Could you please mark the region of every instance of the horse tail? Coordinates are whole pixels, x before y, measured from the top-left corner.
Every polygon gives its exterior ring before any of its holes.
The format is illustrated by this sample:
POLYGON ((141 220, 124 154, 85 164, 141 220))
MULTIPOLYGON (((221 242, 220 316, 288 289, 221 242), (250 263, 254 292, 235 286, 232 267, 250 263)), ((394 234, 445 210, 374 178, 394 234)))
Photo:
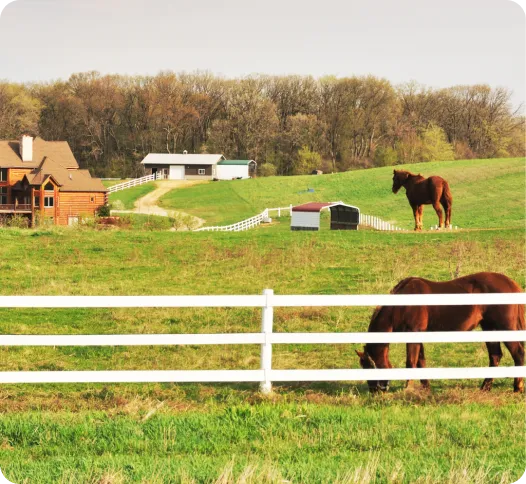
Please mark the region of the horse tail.
POLYGON ((451 191, 448 183, 445 179, 444 182, 442 197, 449 207, 451 207, 453 199, 451 191))

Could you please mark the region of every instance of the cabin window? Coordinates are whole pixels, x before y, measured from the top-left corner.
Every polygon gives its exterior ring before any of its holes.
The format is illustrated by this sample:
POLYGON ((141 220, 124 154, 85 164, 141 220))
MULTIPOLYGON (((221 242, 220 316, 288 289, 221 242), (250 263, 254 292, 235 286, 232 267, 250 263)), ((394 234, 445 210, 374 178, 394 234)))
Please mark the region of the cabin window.
POLYGON ((54 187, 53 184, 48 182, 45 186, 44 189, 50 191, 54 191, 54 187))
POLYGON ((0 187, 0 204, 4 205, 7 204, 7 187, 0 187))
POLYGON ((47 208, 55 206, 54 205, 54 197, 46 197, 48 196, 44 197, 44 207, 48 207, 47 208))
POLYGON ((201 175, 205 175, 205 169, 198 169, 198 174, 201 175))
POLYGON ((95 197, 93 196, 90 197, 90 202, 93 203, 95 202, 95 197))
POLYGON ((8 175, 8 170, 5 168, 1 169, 0 170, 0 181, 7 181, 8 175))

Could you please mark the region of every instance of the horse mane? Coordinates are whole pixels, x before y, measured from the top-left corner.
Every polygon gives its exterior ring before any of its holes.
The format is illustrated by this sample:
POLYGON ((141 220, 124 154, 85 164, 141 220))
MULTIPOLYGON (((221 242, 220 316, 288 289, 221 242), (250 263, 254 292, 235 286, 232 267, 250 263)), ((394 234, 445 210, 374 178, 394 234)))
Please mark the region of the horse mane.
POLYGON ((407 178, 411 177, 424 178, 422 174, 421 173, 415 174, 409 171, 405 170, 395 170, 397 174, 402 174, 406 175, 407 178))

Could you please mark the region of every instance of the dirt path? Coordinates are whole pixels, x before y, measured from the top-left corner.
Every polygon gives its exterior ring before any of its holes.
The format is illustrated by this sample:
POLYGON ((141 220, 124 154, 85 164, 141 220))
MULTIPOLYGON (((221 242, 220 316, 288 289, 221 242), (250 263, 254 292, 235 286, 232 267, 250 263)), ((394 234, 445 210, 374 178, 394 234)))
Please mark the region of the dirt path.
MULTIPOLYGON (((118 213, 135 213, 149 215, 154 215, 167 217, 182 216, 192 216, 182 211, 165 209, 157 205, 159 199, 173 189, 195 185, 206 182, 197 180, 193 181, 179 180, 164 180, 156 182, 156 189, 136 201, 134 210, 120 211, 118 213)), ((196 221, 196 228, 202 226, 206 221, 198 217, 193 217, 196 221)))

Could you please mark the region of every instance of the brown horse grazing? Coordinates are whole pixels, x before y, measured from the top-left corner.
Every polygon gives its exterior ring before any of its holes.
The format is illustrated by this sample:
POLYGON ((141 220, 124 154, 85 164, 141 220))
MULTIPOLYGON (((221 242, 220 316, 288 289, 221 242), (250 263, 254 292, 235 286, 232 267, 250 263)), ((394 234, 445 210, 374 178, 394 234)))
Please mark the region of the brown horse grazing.
POLYGON ((415 221, 415 231, 421 231, 423 223, 423 205, 428 204, 432 204, 439 218, 439 227, 444 229, 444 222, 441 204, 445 212, 445 226, 449 227, 451 223, 452 197, 448 182, 439 176, 433 176, 425 179, 421 174, 416 175, 406 171, 400 171, 394 170, 392 191, 396 194, 401 187, 405 187, 408 200, 413 210, 415 221))
MULTIPOLYGON (((480 325, 483 330, 525 330, 524 306, 520 305, 477 305, 475 306, 402 306, 398 307, 390 306, 378 307, 373 314, 368 331, 374 332, 460 331, 470 331, 480 325)), ((481 272, 445 282, 435 282, 420 278, 412 277, 403 280, 390 292, 394 294, 445 294, 468 293, 513 293, 522 292, 519 285, 503 274, 487 272, 481 272)), ((389 351, 389 344, 369 344, 365 345, 363 352, 357 352, 362 368, 392 368, 388 355, 389 351)), ((426 367, 423 343, 409 343, 406 348, 406 368, 426 367)), ((504 342, 517 367, 524 365, 524 342, 504 342)), ((489 355, 489 366, 497 367, 503 354, 499 342, 490 342, 486 344, 489 355)), ((370 391, 387 390, 389 382, 383 381, 368 381, 370 391)), ((524 391, 523 378, 514 378, 514 392, 524 391)), ((481 390, 490 391, 493 379, 487 377, 482 384, 481 390)), ((429 380, 420 380, 424 388, 429 388, 429 380)))

